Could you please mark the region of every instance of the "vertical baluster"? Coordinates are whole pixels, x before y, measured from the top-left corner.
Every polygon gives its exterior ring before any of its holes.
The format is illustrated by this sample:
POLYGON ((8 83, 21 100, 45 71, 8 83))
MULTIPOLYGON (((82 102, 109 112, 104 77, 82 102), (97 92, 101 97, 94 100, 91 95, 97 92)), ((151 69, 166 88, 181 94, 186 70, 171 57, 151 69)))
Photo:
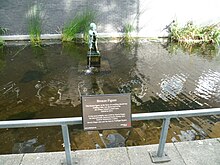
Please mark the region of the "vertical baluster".
POLYGON ((152 161, 153 162, 157 163, 161 162, 165 162, 170 161, 170 159, 166 153, 164 151, 166 141, 167 137, 168 130, 170 122, 170 118, 165 118, 164 120, 163 118, 163 123, 161 132, 159 145, 158 150, 159 151, 155 152, 150 153, 150 154, 152 161))
POLYGON ((70 144, 69 135, 68 126, 66 125, 62 125, 62 131, 65 148, 66 160, 67 165, 73 165, 71 155, 71 151, 70 144))

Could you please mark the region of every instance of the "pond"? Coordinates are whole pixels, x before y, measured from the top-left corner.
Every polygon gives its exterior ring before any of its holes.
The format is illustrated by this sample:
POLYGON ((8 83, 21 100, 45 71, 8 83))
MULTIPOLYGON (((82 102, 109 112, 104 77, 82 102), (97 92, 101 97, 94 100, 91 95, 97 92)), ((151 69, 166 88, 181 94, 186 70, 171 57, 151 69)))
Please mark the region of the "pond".
MULTIPOLYGON (((109 64, 108 69, 92 74, 85 74, 86 64, 87 45, 70 43, 62 43, 56 42, 44 44, 41 48, 34 48, 25 42, 23 43, 9 44, 0 50, 0 120, 12 120, 67 117, 82 116, 81 99, 81 95, 111 94, 124 93, 131 93, 132 103, 132 113, 139 113, 207 108, 220 107, 220 56, 217 52, 204 55, 200 52, 190 54, 178 48, 172 53, 163 43, 157 42, 152 42, 136 43, 130 47, 125 46, 119 43, 100 43, 98 44, 102 57, 101 61, 109 64)), ((72 150, 92 149, 98 148, 141 145, 158 143, 159 139, 162 121, 160 120, 132 122, 133 127, 129 129, 105 130, 101 132, 95 131, 83 131, 82 125, 73 126, 69 126, 71 143, 72 150), (100 138, 99 133, 103 133, 103 139, 100 138)), ((59 151, 64 150, 61 129, 60 127, 41 127, 39 128, 1 129, 0 134, 1 154, 10 153, 38 152, 51 151, 59 151)), ((219 116, 180 118, 171 120, 167 141, 171 142, 220 137, 220 120, 219 116)))

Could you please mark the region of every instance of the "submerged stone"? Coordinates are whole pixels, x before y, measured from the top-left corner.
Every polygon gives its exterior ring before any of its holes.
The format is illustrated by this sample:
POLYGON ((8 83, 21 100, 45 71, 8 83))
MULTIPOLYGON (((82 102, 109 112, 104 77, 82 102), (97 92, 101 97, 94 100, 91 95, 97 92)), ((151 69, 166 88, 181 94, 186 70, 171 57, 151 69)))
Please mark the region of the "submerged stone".
POLYGON ((45 152, 46 148, 45 150, 45 145, 40 145, 38 146, 34 149, 35 154, 36 153, 43 152, 45 152))
POLYGON ((108 149, 109 148, 120 147, 124 147, 125 145, 125 139, 121 134, 117 133, 112 133, 114 134, 109 134, 106 139, 109 141, 106 145, 108 149))
POLYGON ((35 138, 33 139, 31 139, 27 141, 20 143, 15 143, 12 149, 12 153, 14 154, 27 153, 33 153, 44 152, 45 150, 45 145, 40 145, 36 146, 37 142, 37 139, 35 138))

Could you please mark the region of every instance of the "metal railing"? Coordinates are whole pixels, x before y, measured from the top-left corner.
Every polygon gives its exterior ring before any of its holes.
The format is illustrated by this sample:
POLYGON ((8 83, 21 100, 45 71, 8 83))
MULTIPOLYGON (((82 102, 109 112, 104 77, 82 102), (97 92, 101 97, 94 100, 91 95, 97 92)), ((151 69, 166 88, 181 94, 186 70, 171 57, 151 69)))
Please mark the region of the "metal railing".
MULTIPOLYGON (((163 119, 163 123, 160 138, 159 144, 157 152, 154 152, 150 153, 152 160, 152 162, 160 162, 169 161, 170 159, 166 153, 164 153, 164 151, 170 120, 171 118, 188 117, 199 116, 220 115, 220 108, 214 108, 210 109, 201 109, 195 110, 173 111, 162 112, 148 113, 144 113, 132 114, 132 121, 144 120, 148 120, 163 119)), ((0 129, 7 128, 12 128, 31 127, 35 127, 56 126, 61 126, 62 130, 62 132, 65 148, 66 160, 66 164, 68 165, 72 165, 73 161, 71 157, 71 152, 69 136, 68 125, 71 125, 82 124, 82 117, 73 117, 69 118, 63 118, 43 119, 23 120, 1 121, 0 122, 0 129)))

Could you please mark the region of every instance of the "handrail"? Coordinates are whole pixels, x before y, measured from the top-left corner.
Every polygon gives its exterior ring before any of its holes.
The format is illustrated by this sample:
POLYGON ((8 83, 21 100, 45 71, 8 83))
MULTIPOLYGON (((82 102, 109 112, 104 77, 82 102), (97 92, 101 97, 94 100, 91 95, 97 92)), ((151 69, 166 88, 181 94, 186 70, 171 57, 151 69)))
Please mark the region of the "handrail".
MULTIPOLYGON (((0 128, 12 128, 31 127, 51 126, 59 126, 63 124, 69 125, 73 125, 82 124, 82 117, 70 117, 66 118, 58 118, 44 119, 40 119, 20 120, 16 120, 4 121, 0 121, 0 128)), ((173 111, 160 112, 146 113, 142 113, 132 114, 132 121, 144 120, 148 120, 163 119, 168 117, 171 118, 185 117, 202 116, 216 115, 220 114, 220 108, 212 108, 210 109, 201 109, 193 110, 173 111)))
POLYGON ((69 125, 83 124, 82 123, 82 117, 70 117, 68 118, 59 118, 43 119, 39 119, 21 120, 16 120, 4 121, 0 121, 0 128, 13 128, 30 127, 37 127, 52 126, 69 125))
MULTIPOLYGON (((161 133, 159 145, 158 150, 157 152, 150 153, 153 162, 160 162, 169 161, 170 159, 167 154, 164 153, 164 149, 166 141, 169 125, 171 117, 172 118, 184 117, 203 116, 216 115, 220 115, 220 108, 213 108, 209 109, 200 109, 194 110, 172 111, 160 112, 148 113, 144 113, 132 114, 132 121, 144 120, 148 120, 163 119, 163 123, 161 133)), ((4 121, 0 121, 0 129, 7 128, 11 128, 32 127, 57 126, 61 126, 62 127, 62 131, 65 148, 66 157, 66 161, 67 165, 71 165, 74 163, 71 157, 71 152, 69 136, 68 125, 71 125, 82 124, 82 117, 71 117, 69 118, 62 118, 42 119, 20 120, 4 121)))

